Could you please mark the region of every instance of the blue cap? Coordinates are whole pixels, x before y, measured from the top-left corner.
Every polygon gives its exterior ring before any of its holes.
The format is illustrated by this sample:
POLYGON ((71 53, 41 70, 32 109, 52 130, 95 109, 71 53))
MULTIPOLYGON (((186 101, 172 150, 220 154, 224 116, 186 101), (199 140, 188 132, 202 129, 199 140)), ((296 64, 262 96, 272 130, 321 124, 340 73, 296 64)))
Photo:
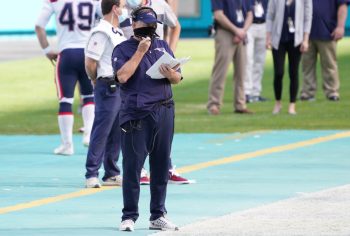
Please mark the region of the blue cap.
POLYGON ((162 24, 162 22, 157 20, 157 19, 153 12, 139 12, 135 17, 133 20, 136 21, 141 21, 147 24, 158 23, 162 24))

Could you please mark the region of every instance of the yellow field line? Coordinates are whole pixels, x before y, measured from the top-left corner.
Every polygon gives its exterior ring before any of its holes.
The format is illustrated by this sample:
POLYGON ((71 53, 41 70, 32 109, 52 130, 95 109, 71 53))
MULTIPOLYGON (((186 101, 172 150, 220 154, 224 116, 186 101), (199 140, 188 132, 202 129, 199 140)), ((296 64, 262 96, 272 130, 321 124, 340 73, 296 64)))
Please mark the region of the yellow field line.
POLYGON ((239 161, 253 158, 269 154, 287 151, 303 147, 314 145, 319 143, 326 142, 338 139, 350 137, 350 131, 346 132, 338 133, 337 134, 321 137, 295 143, 264 149, 253 152, 242 154, 240 154, 212 161, 200 163, 192 165, 179 168, 176 170, 180 173, 186 173, 191 172, 205 168, 226 164, 239 161))
POLYGON ((25 203, 17 204, 17 205, 0 208, 0 214, 4 214, 12 212, 40 206, 65 200, 84 196, 90 195, 107 190, 114 189, 118 187, 103 187, 101 188, 93 188, 85 189, 75 192, 60 195, 37 200, 25 203))
MULTIPOLYGON (((200 163, 188 166, 182 167, 177 169, 179 173, 186 173, 191 172, 210 167, 236 162, 243 160, 254 158, 265 155, 270 154, 292 150, 313 145, 334 140, 344 138, 350 137, 350 131, 312 139, 295 143, 264 149, 253 152, 242 154, 240 154, 212 161, 200 163)), ((113 189, 117 187, 104 187, 99 189, 85 189, 75 192, 42 199, 26 203, 19 204, 2 208, 0 208, 0 214, 4 214, 25 209, 32 208, 65 200, 80 197, 94 194, 100 192, 113 189)))

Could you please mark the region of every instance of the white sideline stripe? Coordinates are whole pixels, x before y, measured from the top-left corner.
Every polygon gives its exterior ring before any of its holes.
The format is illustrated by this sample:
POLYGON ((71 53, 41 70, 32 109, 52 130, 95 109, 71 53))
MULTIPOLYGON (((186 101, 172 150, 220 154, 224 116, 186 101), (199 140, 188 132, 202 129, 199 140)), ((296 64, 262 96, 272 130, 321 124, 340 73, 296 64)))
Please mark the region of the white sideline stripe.
POLYGON ((180 231, 176 232, 159 233, 154 235, 241 235, 248 236, 255 235, 282 236, 280 235, 317 236, 323 235, 332 236, 350 236, 350 185, 346 185, 338 187, 324 190, 317 192, 304 194, 301 196, 280 201, 255 208, 215 218, 193 223, 180 228, 180 231))

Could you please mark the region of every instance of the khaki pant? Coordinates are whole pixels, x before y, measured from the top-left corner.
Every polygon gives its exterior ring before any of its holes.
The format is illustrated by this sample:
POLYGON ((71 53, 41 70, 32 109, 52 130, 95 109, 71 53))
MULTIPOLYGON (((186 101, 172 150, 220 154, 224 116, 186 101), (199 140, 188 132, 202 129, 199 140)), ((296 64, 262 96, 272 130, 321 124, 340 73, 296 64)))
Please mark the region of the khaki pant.
POLYGON ((248 40, 247 49, 247 56, 246 77, 244 85, 245 89, 245 94, 252 96, 260 96, 262 91, 262 81, 264 70, 265 61, 266 55, 266 23, 262 24, 252 24, 249 29, 247 33, 248 40))
POLYGON ((323 88, 324 92, 327 97, 334 96, 339 96, 339 88, 340 84, 339 79, 337 62, 336 53, 336 49, 337 43, 334 41, 327 41, 311 40, 308 52, 303 55, 302 63, 303 81, 301 96, 308 97, 314 97, 316 93, 317 87, 316 69, 317 57, 318 53, 320 55, 320 59, 323 81, 323 88))
POLYGON ((234 65, 234 77, 233 75, 234 82, 233 86, 234 98, 234 109, 239 110, 246 109, 245 95, 244 90, 244 81, 246 73, 246 47, 243 43, 237 44, 233 44, 233 35, 229 32, 222 29, 218 29, 215 39, 215 61, 212 73, 212 78, 210 82, 209 93, 209 98, 207 106, 209 110, 212 106, 216 106, 220 107, 223 103, 223 97, 227 72, 229 66, 232 61, 234 65))

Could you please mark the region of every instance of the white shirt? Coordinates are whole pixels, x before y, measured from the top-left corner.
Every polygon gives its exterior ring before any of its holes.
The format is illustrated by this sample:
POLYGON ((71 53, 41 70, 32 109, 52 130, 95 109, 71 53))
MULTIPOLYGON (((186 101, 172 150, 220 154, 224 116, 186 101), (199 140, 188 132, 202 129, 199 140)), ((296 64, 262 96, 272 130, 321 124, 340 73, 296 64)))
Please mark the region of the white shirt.
POLYGON ((95 15, 101 15, 101 4, 99 0, 44 0, 43 7, 36 23, 36 25, 40 27, 45 28, 49 21, 51 16, 55 14, 58 42, 59 51, 69 48, 84 48, 88 37, 95 21, 95 15))
MULTIPOLYGON (((160 40, 164 38, 164 25, 165 25, 172 28, 176 26, 178 20, 176 15, 169 5, 168 3, 167 3, 163 0, 149 0, 145 6, 153 8, 153 9, 157 14, 157 19, 163 23, 162 25, 158 23, 156 33, 160 36, 160 40)), ((127 39, 128 39, 135 34, 133 34, 132 22, 131 18, 130 18, 125 21, 121 23, 121 29, 123 30, 124 34, 127 39)), ((131 12, 131 10, 129 10, 129 15, 131 12)))
POLYGON ((93 59, 98 61, 97 66, 97 77, 107 77, 113 75, 113 70, 111 61, 113 51, 115 47, 122 42, 126 40, 122 33, 121 29, 116 29, 112 30, 112 25, 108 22, 102 19, 98 25, 98 26, 93 29, 87 43, 85 50, 85 56, 93 59))

